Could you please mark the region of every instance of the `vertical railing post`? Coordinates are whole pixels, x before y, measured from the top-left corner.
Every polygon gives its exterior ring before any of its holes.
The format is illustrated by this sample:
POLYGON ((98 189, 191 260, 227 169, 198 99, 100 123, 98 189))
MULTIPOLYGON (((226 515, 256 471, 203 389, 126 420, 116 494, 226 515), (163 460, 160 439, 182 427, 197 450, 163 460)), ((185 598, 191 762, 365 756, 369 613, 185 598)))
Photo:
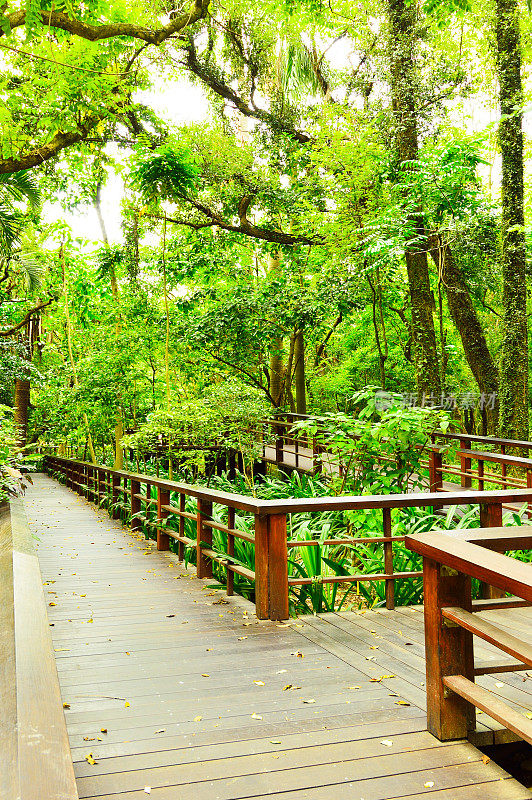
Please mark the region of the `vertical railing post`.
MULTIPOLYGON (((390 539, 384 543, 384 571, 387 576, 393 576, 394 571, 393 558, 392 525, 390 508, 383 508, 383 536, 390 539)), ((386 608, 392 611, 395 607, 395 580, 392 578, 385 580, 385 590, 386 608)))
POLYGON ((273 514, 269 516, 269 532, 268 575, 269 597, 269 619, 274 620, 288 620, 289 614, 288 554, 287 549, 287 522, 286 513, 281 514, 273 514))
POLYGON ((257 618, 262 619, 281 620, 289 618, 288 587, 288 564, 286 518, 286 513, 268 515, 255 514, 255 599, 257 618))
POLYGON ((447 606, 457 606, 471 612, 471 582, 469 578, 443 566, 432 560, 424 558, 424 600, 427 713, 427 725, 429 732, 442 741, 466 738, 469 730, 475 729, 475 708, 443 685, 443 677, 451 675, 461 675, 474 681, 473 635, 460 626, 449 627, 442 618, 441 609, 447 606))
MULTIPOLYGON (((471 458, 461 455, 460 458, 461 484, 462 488, 472 488, 472 480, 471 475, 467 474, 471 469, 471 458)), ((469 450, 471 443, 469 439, 461 438, 460 441, 460 450, 469 450)))
POLYGON ((478 491, 484 491, 484 461, 479 456, 478 461, 478 491))
MULTIPOLYGON (((169 491, 158 486, 157 489, 157 517, 159 522, 167 518, 168 514, 168 510, 163 506, 168 506, 170 502, 170 493, 169 491)), ((158 525, 157 530, 157 550, 169 550, 169 535, 162 529, 158 525)))
POLYGON ((110 472, 111 498, 111 507, 110 512, 113 519, 120 518, 120 510, 117 504, 120 502, 120 496, 121 480, 120 476, 115 474, 114 472, 110 472))
POLYGON ((212 529, 204 524, 206 520, 212 519, 212 502, 201 499, 198 499, 197 508, 197 578, 211 578, 213 573, 212 560, 203 554, 202 546, 205 545, 209 548, 212 547, 212 540, 213 536, 212 529))
MULTIPOLYGON (((502 463, 501 466, 501 475, 503 482, 503 488, 506 489, 507 487, 507 467, 506 463, 502 463)), ((501 453, 504 457, 506 454, 506 447, 505 445, 501 445, 501 453)))
MULTIPOLYGON (((234 593, 234 572, 227 568, 227 595, 231 597, 234 593)), ((235 547, 234 549, 234 535, 228 532, 227 539, 227 555, 234 558, 235 547)), ((227 526, 230 531, 235 528, 235 511, 234 507, 228 507, 228 522, 227 526)))
MULTIPOLYGON (((185 548, 184 541, 178 540, 178 560, 182 562, 184 558, 185 548)), ((186 496, 184 493, 180 493, 179 498, 179 508, 182 513, 186 510, 186 496)), ((183 516, 179 516, 179 536, 184 538, 185 528, 185 519, 183 516)))
MULTIPOLYGON (((502 502, 496 503, 480 504, 480 517, 481 527, 502 527, 503 523, 502 516, 502 502)), ((481 593, 484 598, 489 599, 495 599, 503 597, 505 593, 498 588, 481 582, 481 593)))
POLYGON ((141 512, 141 500, 134 495, 140 494, 141 485, 137 480, 131 479, 130 482, 130 499, 131 521, 131 530, 134 531, 141 529, 141 521, 135 515, 141 512))
POLYGON ((258 619, 269 619, 269 583, 268 579, 269 545, 269 519, 267 515, 262 515, 256 514, 254 526, 255 534, 255 600, 256 612, 258 619))
POLYGON ((275 441, 275 461, 277 465, 282 464, 284 455, 284 430, 282 424, 276 426, 275 429, 276 438, 275 441))
MULTIPOLYGON (((526 475, 527 487, 528 489, 532 489, 532 470, 528 469, 527 468, 526 475)), ((532 502, 528 502, 527 509, 527 514, 530 519, 532 516, 532 502)))

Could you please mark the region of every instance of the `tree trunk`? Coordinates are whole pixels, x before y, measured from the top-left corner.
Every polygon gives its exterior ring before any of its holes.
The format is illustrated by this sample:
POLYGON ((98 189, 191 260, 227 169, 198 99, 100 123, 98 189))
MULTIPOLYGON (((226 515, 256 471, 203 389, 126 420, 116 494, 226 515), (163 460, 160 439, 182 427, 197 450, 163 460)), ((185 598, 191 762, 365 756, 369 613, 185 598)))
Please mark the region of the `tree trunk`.
POLYGON ((303 330, 298 330, 295 337, 294 356, 294 378, 296 398, 296 412, 299 414, 307 414, 306 391, 305 368, 305 347, 303 330))
POLYGON ((502 246, 503 314, 504 329, 500 369, 500 409, 499 426, 500 434, 506 438, 527 439, 529 434, 528 415, 528 346, 526 292, 526 259, 524 230, 523 181, 523 159, 521 53, 518 0, 496 0, 496 42, 500 108, 502 116, 499 127, 499 140, 502 158, 502 246))
POLYGON ((498 399, 499 379, 497 367, 488 348, 484 332, 473 303, 461 270, 454 258, 451 248, 442 242, 440 237, 434 235, 429 238, 430 254, 439 270, 446 295, 449 312, 461 339, 465 357, 477 384, 483 400, 482 406, 486 413, 487 430, 490 435, 496 435, 498 418, 498 399))
MULTIPOLYGON (((276 408, 282 405, 284 390, 283 364, 283 352, 284 342, 282 334, 281 336, 275 336, 272 342, 270 354, 270 387, 269 391, 276 408)), ((280 269, 280 258, 278 252, 272 252, 268 257, 268 274, 279 273, 280 269)))
MULTIPOLYGON (((399 164, 415 161, 418 156, 417 106, 417 79, 415 63, 415 45, 418 35, 416 28, 416 5, 405 0, 388 0, 388 12, 390 28, 390 63, 392 106, 394 114, 394 132, 396 152, 399 164)), ((405 257, 408 276, 416 370, 417 391, 420 399, 424 396, 441 396, 441 386, 438 354, 433 314, 434 302, 430 285, 426 248, 424 244, 425 232, 421 213, 413 213, 409 221, 417 241, 406 245, 405 257)))
POLYGON ((119 408, 116 413, 115 436, 115 458, 113 466, 113 469, 118 470, 123 470, 124 466, 124 458, 123 449, 121 441, 123 436, 123 423, 122 410, 119 408))
POLYGON ((21 448, 25 447, 27 442, 28 421, 28 417, 30 402, 30 384, 29 380, 15 379, 15 395, 14 420, 16 428, 16 439, 17 445, 21 448))

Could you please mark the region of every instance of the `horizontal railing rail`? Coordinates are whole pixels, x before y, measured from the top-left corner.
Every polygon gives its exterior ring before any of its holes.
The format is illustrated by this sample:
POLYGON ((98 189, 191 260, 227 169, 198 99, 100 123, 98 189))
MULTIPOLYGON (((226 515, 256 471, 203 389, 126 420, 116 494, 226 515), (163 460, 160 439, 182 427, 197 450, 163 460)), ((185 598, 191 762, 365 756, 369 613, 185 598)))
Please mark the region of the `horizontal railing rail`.
POLYGON ((197 575, 202 578, 213 578, 213 565, 225 572, 228 595, 235 591, 235 575, 245 580, 238 590, 254 596, 257 617, 279 620, 289 618, 289 590, 315 584, 345 584, 347 589, 363 582, 384 581, 386 607, 392 609, 395 605, 395 581, 409 578, 421 578, 421 571, 396 570, 394 564, 395 547, 406 537, 393 533, 392 514, 393 509, 424 508, 478 504, 481 524, 486 527, 502 526, 502 505, 509 503, 525 504, 532 501, 532 489, 450 492, 443 495, 437 492, 367 496, 332 496, 265 500, 109 468, 104 466, 47 455, 46 464, 48 471, 63 479, 67 486, 99 504, 105 503, 114 517, 131 517, 131 528, 156 536, 158 550, 169 550, 171 538, 176 542, 178 559, 183 560, 188 552, 195 552, 197 575), (346 546, 355 551, 359 545, 382 546, 381 567, 370 573, 355 570, 346 574, 301 575, 293 568, 296 555, 309 547, 346 546), (378 512, 382 515, 377 536, 369 536, 363 524, 363 536, 348 534, 332 538, 294 538, 288 536, 288 527, 293 515, 347 511, 378 512), (247 548, 248 563, 237 557, 239 548, 247 548))
POLYGON ((78 800, 75 778, 48 621, 40 568, 21 502, 15 499, 11 504, 0 507, 0 798, 9 800, 78 800))
POLYGON ((503 553, 514 549, 527 550, 532 547, 532 526, 513 530, 506 529, 472 530, 418 534, 406 537, 406 546, 423 557, 427 704, 428 729, 442 741, 466 737, 476 726, 475 708, 480 709, 524 740, 532 744, 532 720, 474 681, 475 676, 532 667, 532 645, 480 616, 478 612, 490 609, 532 605, 532 567, 503 553), (516 660, 512 663, 475 667, 473 648, 473 636, 480 637, 516 660), (511 596, 497 600, 478 603, 472 602, 471 579, 483 581, 511 596))

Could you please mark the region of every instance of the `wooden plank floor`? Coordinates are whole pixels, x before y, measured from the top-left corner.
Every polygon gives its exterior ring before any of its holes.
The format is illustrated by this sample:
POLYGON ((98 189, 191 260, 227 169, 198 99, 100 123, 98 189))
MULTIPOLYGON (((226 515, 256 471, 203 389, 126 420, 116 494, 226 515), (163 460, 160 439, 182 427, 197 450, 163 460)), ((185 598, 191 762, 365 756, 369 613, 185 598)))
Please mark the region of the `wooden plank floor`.
POLYGON ((256 621, 251 604, 239 597, 227 598, 178 564, 174 555, 162 553, 47 476, 37 476, 25 499, 31 529, 37 538, 63 698, 80 798, 139 800, 148 796, 164 800, 236 800, 240 798, 268 798, 272 800, 384 800, 394 798, 448 800, 523 800, 532 794, 492 762, 484 763, 480 752, 469 742, 440 743, 426 732, 421 670, 408 659, 420 656, 418 613, 399 613, 392 624, 386 615, 308 617, 285 624, 256 621))

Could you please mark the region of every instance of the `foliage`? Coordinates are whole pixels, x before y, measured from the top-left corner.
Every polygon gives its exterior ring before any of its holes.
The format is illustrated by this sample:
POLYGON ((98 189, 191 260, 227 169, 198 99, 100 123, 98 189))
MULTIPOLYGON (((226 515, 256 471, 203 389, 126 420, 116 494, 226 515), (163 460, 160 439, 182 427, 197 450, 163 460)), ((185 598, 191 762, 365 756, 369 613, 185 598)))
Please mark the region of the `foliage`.
POLYGON ((322 466, 325 470, 329 464, 338 466, 331 475, 331 485, 337 493, 372 494, 405 492, 421 488, 424 480, 421 461, 427 457, 427 447, 431 442, 431 435, 438 431, 447 432, 450 422, 447 412, 434 410, 430 408, 406 407, 400 396, 376 391, 370 388, 359 392, 351 398, 353 405, 359 409, 355 416, 343 413, 329 414, 299 421, 294 424, 294 430, 306 432, 323 450, 322 466))

